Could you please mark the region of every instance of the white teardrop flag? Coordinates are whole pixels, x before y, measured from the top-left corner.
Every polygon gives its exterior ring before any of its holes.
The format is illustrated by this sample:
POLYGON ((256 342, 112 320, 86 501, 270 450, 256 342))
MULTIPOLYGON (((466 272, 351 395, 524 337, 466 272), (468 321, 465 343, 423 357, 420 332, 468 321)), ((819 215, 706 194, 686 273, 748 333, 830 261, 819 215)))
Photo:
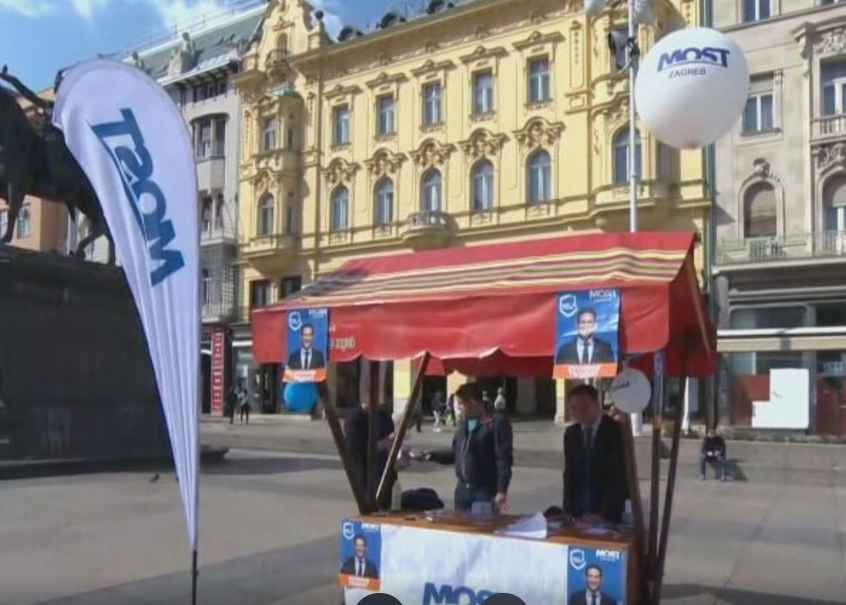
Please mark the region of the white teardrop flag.
POLYGON ((197 550, 197 488, 199 459, 198 436, 199 329, 198 214, 196 174, 191 143, 183 117, 165 91, 143 71, 116 61, 96 60, 78 65, 67 72, 59 87, 52 122, 63 132, 67 145, 95 188, 115 244, 117 257, 124 270, 141 319, 164 410, 178 476, 191 549, 197 550))

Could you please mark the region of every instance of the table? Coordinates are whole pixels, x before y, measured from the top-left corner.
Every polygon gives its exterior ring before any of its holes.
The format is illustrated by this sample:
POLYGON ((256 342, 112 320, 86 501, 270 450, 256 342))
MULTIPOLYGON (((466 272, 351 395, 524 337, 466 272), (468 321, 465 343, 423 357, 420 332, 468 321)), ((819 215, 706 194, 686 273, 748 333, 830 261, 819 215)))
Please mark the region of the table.
POLYGON ((546 539, 540 540, 503 535, 503 530, 523 517, 503 515, 488 519, 475 519, 464 513, 442 511, 434 514, 393 514, 361 516, 345 519, 341 525, 339 584, 345 588, 345 604, 354 605, 367 595, 376 592, 391 594, 404 605, 480 605, 490 595, 502 592, 514 594, 530 605, 594 605, 587 597, 587 582, 600 594, 595 605, 638 605, 641 592, 639 562, 633 532, 570 525, 552 526, 546 539))

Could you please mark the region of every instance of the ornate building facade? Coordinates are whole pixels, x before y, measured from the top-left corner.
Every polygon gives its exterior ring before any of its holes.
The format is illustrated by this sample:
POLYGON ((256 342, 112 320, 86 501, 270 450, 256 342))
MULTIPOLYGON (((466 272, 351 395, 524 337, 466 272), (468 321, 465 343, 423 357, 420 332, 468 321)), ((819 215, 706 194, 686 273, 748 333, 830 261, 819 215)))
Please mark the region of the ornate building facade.
POLYGON ((721 365, 718 377, 717 400, 720 423, 746 429, 787 429, 843 435, 846 429, 846 153, 846 5, 826 0, 757 0, 753 2, 713 2, 714 27, 722 28, 745 50, 752 77, 750 94, 744 116, 716 146, 716 247, 714 289, 720 332, 721 365))
MULTIPOLYGON (((243 297, 253 308, 274 302, 354 257, 447 246, 465 246, 516 239, 561 236, 577 232, 628 229, 628 77, 617 65, 626 60, 608 49, 607 34, 626 26, 625 8, 615 8, 594 19, 584 13, 581 0, 479 0, 448 3, 434 0, 421 15, 390 13, 367 35, 346 27, 337 42, 329 39, 319 14, 302 0, 272 0, 266 12, 261 39, 250 48, 235 82, 244 100, 242 117, 240 253, 245 278, 243 297)), ((637 144, 641 229, 705 231, 709 211, 701 152, 679 153, 660 144, 642 128, 637 144)), ((676 0, 658 4, 656 24, 641 29, 639 41, 645 50, 664 33, 699 21, 699 2, 676 0)), ((524 412, 554 415, 557 388, 552 381, 519 381, 510 390, 511 405, 524 412)), ((400 405, 409 392, 411 365, 407 360, 392 365, 394 403, 400 405)), ((342 403, 357 381, 356 371, 341 367, 329 377, 342 403)), ((278 399, 276 368, 262 369, 268 397, 278 399)), ((704 271, 704 245, 699 251, 699 267, 704 271)))

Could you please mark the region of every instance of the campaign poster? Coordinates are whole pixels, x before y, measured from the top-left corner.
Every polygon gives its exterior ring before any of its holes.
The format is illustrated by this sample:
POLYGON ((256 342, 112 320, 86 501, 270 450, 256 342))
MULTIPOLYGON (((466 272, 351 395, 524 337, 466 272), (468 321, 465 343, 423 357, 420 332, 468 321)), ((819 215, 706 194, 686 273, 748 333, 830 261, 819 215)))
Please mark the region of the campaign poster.
POLYGON ((320 382, 325 381, 328 356, 328 310, 324 308, 289 310, 287 320, 287 346, 286 357, 287 361, 284 376, 284 382, 320 382))
POLYGON ((338 583, 345 588, 378 592, 381 587, 382 556, 382 545, 381 526, 377 524, 365 523, 353 520, 344 520, 341 525, 340 560, 338 583))
POLYGON ((568 557, 568 572, 567 576, 568 596, 567 605, 627 605, 626 585, 627 577, 627 556, 625 550, 613 548, 592 548, 570 547, 568 557))
POLYGON ((561 293, 557 296, 554 371, 554 378, 582 380, 613 377, 617 374, 619 355, 618 333, 619 321, 620 295, 617 289, 603 289, 568 292, 561 293))

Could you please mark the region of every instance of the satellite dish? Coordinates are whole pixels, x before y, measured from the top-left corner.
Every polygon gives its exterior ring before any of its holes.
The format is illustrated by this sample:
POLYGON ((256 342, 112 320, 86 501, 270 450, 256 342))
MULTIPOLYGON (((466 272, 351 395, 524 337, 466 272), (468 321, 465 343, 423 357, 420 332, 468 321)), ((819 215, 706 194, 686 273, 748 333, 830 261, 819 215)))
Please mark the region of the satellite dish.
POLYGON ((635 96, 640 116, 650 131, 661 141, 676 148, 689 149, 701 148, 715 142, 736 122, 746 104, 749 86, 749 70, 743 51, 733 40, 721 32, 707 28, 692 28, 675 32, 660 40, 649 52, 641 63, 635 86, 635 96))
POLYGON ((631 368, 627 368, 620 372, 611 383, 610 394, 613 402, 620 411, 631 414, 640 413, 648 406, 651 399, 651 385, 648 378, 641 371, 631 368))

